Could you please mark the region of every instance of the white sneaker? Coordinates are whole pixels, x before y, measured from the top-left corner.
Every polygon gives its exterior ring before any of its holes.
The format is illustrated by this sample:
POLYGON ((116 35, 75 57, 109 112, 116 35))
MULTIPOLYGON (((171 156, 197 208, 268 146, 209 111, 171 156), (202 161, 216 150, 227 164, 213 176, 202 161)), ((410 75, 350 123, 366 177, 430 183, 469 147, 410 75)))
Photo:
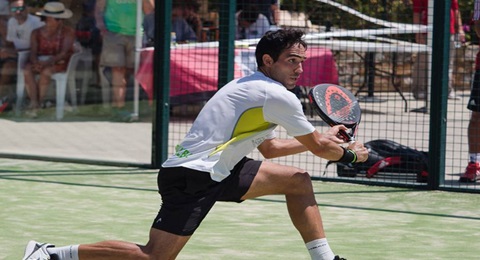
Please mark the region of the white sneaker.
POLYGON ((456 95, 454 91, 451 91, 448 95, 448 99, 453 100, 460 100, 461 98, 457 96, 456 95))
POLYGON ((45 243, 40 243, 33 240, 29 241, 25 249, 23 260, 50 260, 51 258, 47 251, 47 247, 54 247, 54 245, 45 243))

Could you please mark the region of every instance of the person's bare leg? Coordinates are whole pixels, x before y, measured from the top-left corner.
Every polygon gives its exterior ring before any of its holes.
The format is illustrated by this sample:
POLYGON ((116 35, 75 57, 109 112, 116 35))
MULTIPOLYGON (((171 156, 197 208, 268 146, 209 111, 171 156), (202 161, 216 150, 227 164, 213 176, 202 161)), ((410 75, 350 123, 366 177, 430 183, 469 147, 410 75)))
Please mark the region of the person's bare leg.
POLYGON ((52 67, 48 67, 44 69, 43 69, 40 75, 38 82, 38 102, 40 106, 44 100, 45 97, 47 92, 50 85, 51 80, 51 76, 53 73, 53 69, 52 67))
POLYGON ((469 153, 480 153, 480 112, 472 112, 470 121, 468 127, 468 137, 469 149, 469 153))
POLYGON ((311 179, 308 173, 297 168, 288 166, 284 166, 268 162, 263 162, 257 175, 250 188, 241 199, 249 199, 272 194, 285 194, 289 214, 292 222, 303 238, 304 242, 308 242, 320 238, 325 238, 325 234, 321 217, 314 195, 311 179))
POLYGON ((27 64, 24 70, 25 86, 26 92, 30 99, 30 108, 35 109, 39 108, 38 93, 38 88, 37 84, 35 80, 35 75, 30 64, 27 64))
POLYGON ((126 84, 126 68, 122 67, 112 67, 112 106, 115 108, 122 108, 125 106, 126 84))
POLYGON ((79 259, 83 260, 84 259, 92 260, 99 259, 106 260, 110 259, 115 260, 121 259, 126 260, 130 259, 135 260, 149 259, 151 260, 156 259, 161 260, 175 259, 181 250, 189 240, 190 236, 180 236, 152 228, 150 231, 150 241, 145 245, 138 245, 133 243, 121 241, 106 241, 90 244, 83 244, 79 246, 79 259))

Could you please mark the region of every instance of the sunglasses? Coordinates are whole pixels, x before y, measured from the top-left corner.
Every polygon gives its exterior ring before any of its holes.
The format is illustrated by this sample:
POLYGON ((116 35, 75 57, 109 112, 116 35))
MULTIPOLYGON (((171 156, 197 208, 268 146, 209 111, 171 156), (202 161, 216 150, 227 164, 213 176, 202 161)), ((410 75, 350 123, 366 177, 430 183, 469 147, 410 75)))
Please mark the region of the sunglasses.
POLYGON ((12 12, 22 12, 27 8, 24 6, 18 6, 16 7, 11 7, 10 10, 12 12))

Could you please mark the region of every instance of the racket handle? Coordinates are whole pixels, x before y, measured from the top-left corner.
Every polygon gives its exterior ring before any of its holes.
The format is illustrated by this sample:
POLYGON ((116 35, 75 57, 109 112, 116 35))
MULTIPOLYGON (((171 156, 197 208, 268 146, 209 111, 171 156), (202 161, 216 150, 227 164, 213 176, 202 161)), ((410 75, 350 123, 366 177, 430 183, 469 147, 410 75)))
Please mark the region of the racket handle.
POLYGON ((340 129, 339 133, 343 138, 345 140, 350 144, 355 142, 355 140, 354 136, 351 135, 345 131, 341 130, 340 129))

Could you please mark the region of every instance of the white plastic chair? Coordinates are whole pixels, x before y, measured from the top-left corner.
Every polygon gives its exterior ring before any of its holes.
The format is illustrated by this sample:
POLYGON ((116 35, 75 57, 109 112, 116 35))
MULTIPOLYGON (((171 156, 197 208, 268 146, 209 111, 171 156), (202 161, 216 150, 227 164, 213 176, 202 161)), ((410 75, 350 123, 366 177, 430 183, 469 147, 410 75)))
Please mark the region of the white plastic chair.
POLYGON ((72 107, 75 109, 77 108, 76 85, 76 70, 79 59, 83 53, 77 52, 71 56, 69 63, 65 72, 61 73, 56 73, 52 75, 52 79, 56 81, 56 120, 62 120, 64 113, 64 108, 66 92, 67 86, 68 86, 70 94, 70 98, 72 103, 72 107))
MULTIPOLYGON (((56 119, 59 120, 63 119, 64 113, 65 100, 67 85, 69 88, 71 98, 72 106, 75 110, 77 108, 76 87, 76 70, 77 64, 82 53, 80 52, 75 52, 71 57, 69 63, 65 72, 54 73, 51 77, 56 83, 56 119)), ((18 116, 23 102, 25 90, 25 86, 23 69, 27 60, 29 55, 29 51, 19 53, 18 58, 17 85, 17 91, 16 112, 18 116)))

